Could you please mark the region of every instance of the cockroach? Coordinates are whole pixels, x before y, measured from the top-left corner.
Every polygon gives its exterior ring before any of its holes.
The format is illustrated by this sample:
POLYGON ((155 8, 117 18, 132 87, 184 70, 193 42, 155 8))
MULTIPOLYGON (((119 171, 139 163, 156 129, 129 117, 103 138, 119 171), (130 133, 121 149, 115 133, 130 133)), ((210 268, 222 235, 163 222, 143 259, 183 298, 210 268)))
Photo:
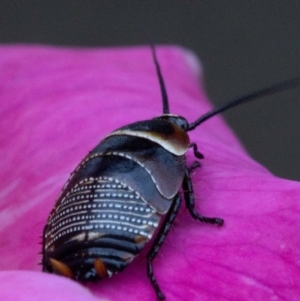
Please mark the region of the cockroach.
POLYGON ((71 175, 55 203, 43 232, 42 261, 43 271, 62 275, 80 281, 97 281, 123 271, 141 251, 148 241, 152 241, 147 257, 147 274, 159 300, 165 298, 154 276, 152 263, 163 243, 178 213, 182 199, 180 191, 182 190, 186 206, 193 219, 222 226, 223 219, 215 217, 205 217, 196 212, 190 171, 200 166, 197 160, 189 168, 186 163, 186 153, 190 147, 197 159, 204 159, 195 143, 191 143, 187 132, 195 129, 202 123, 215 115, 246 102, 298 86, 300 82, 300 78, 293 79, 230 102, 205 114, 191 124, 182 116, 170 114, 167 94, 163 78, 157 58, 154 45, 151 43, 152 54, 162 95, 163 115, 152 119, 133 123, 117 129, 108 135, 86 156, 71 175))

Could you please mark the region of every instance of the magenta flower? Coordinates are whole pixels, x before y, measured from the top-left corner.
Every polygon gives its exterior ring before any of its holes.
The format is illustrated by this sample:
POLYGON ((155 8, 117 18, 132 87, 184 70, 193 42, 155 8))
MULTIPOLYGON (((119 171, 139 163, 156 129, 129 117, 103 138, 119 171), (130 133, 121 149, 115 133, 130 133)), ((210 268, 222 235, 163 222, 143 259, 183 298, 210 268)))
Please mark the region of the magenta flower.
MULTIPOLYGON (((1 146, 0 179, 1 186, 0 296, 0 300, 83 300, 88 301, 99 300, 155 300, 156 296, 147 278, 145 254, 139 257, 123 272, 101 282, 84 286, 66 278, 41 272, 40 259, 42 229, 56 198, 71 172, 85 155, 108 133, 118 127, 132 122, 150 118, 162 114, 161 95, 149 47, 110 49, 75 49, 33 46, 1 46, 0 51, 1 146)), ((201 168, 196 170, 193 174, 197 210, 204 215, 224 218, 225 224, 220 228, 194 221, 183 205, 175 224, 154 263, 154 272, 167 300, 231 300, 300 300, 300 237, 298 228, 300 224, 300 183, 275 177, 263 167, 251 159, 220 116, 211 119, 190 134, 191 140, 197 143, 200 151, 205 155, 201 168)), ((158 55, 167 87, 172 113, 184 116, 191 122, 212 108, 199 84, 202 75, 199 65, 192 54, 178 47, 159 47, 158 55)), ((195 159, 190 151, 186 157, 189 164, 195 159)))

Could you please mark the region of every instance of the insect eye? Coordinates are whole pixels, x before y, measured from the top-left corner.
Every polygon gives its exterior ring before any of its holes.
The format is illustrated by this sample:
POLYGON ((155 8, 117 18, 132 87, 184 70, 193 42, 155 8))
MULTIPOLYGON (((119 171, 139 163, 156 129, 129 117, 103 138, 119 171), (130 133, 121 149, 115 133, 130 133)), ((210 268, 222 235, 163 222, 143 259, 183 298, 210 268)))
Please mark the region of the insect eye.
POLYGON ((186 119, 180 116, 179 116, 174 120, 174 124, 175 123, 180 127, 185 130, 188 128, 188 123, 186 119))

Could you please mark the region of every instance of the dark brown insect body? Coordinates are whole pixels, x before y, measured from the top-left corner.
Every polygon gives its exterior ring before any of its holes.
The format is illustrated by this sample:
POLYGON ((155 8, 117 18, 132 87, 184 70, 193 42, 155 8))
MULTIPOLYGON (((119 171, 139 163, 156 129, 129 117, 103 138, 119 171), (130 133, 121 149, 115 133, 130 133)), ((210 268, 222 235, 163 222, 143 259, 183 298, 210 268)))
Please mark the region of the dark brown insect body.
POLYGON ((223 220, 218 218, 210 218, 199 215, 194 208, 194 199, 192 183, 190 177, 190 170, 199 166, 197 160, 189 169, 186 165, 185 153, 193 146, 194 154, 199 159, 203 158, 194 143, 190 143, 187 132, 195 128, 204 121, 217 114, 247 101, 299 85, 299 79, 292 80, 229 103, 208 113, 190 124, 183 117, 169 114, 168 102, 164 84, 153 46, 151 47, 163 97, 164 115, 153 119, 134 123, 115 130, 103 139, 83 160, 72 174, 57 200, 44 229, 43 238, 43 271, 60 274, 81 281, 96 281, 122 271, 141 251, 152 238, 157 228, 157 234, 153 241, 147 256, 147 267, 148 275, 159 299, 165 299, 153 275, 152 262, 160 248, 175 218, 181 203, 180 189, 183 188, 183 196, 187 207, 192 217, 203 222, 222 225, 223 220))

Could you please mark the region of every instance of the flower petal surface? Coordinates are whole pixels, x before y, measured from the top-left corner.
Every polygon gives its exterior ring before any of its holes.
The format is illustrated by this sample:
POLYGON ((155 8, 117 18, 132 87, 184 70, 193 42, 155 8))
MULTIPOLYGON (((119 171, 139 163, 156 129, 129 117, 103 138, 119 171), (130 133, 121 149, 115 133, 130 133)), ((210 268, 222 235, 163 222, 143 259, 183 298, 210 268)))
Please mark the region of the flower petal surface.
MULTIPOLYGON (((111 131, 126 124, 155 117, 162 114, 161 94, 154 65, 149 47, 93 49, 52 47, 35 45, 2 45, 0 49, 0 97, 1 101, 0 160, 0 266, 1 300, 42 300, 65 300, 124 300, 125 295, 130 300, 157 300, 147 276, 145 252, 121 273, 95 284, 83 285, 59 276, 42 273, 40 267, 41 236, 49 214, 62 187, 81 159, 111 131)), ((250 157, 220 115, 206 122, 190 133, 191 141, 197 143, 199 151, 206 157, 192 175, 197 211, 206 216, 222 217, 225 221, 222 227, 204 224, 192 219, 183 204, 174 225, 153 264, 156 277, 167 300, 235 301, 246 300, 300 300, 300 235, 298 230, 300 223, 300 183, 277 178, 250 157)), ((157 47, 157 53, 168 92, 171 112, 183 116, 191 122, 212 108, 202 86, 202 70, 195 56, 190 52, 179 47, 157 47)), ((191 149, 187 155, 187 165, 191 164, 195 159, 191 149)))

